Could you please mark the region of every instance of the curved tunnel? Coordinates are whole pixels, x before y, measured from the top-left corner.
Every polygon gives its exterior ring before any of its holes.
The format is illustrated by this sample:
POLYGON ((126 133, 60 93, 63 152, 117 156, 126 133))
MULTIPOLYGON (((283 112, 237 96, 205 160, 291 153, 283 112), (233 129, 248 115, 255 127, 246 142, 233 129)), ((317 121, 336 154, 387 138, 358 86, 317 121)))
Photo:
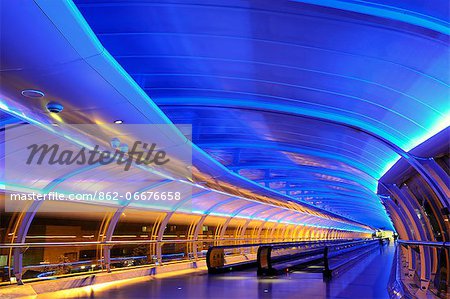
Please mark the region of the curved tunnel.
POLYGON ((407 276, 418 284, 414 291, 448 295, 450 277, 449 240, 449 150, 450 96, 449 5, 446 1, 314 1, 184 1, 23 0, 1 2, 0 105, 2 179, 0 233, 0 293, 3 285, 81 274, 88 270, 101 273, 125 267, 161 266, 174 261, 202 262, 210 246, 348 239, 362 239, 389 235, 399 239, 397 259, 405 259, 407 276), (169 157, 166 164, 130 162, 129 169, 119 163, 85 162, 65 163, 65 157, 50 165, 26 163, 31 144, 56 144, 73 152, 96 147, 132 160, 136 158, 135 141, 152 143, 169 157), (61 200, 36 198, 45 194, 49 197, 61 195, 61 200))

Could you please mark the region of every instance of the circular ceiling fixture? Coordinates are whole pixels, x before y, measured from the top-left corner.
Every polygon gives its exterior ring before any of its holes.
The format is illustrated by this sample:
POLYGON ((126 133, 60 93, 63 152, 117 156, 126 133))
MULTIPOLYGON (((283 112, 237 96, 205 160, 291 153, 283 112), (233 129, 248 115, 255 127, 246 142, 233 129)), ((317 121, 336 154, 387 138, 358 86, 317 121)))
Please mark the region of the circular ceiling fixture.
POLYGON ((123 124, 123 120, 115 120, 114 123, 117 124, 123 124))
POLYGON ((48 102, 46 106, 47 110, 52 113, 60 113, 64 108, 60 103, 54 102, 48 102))
POLYGON ((30 98, 40 98, 44 97, 44 93, 38 90, 30 89, 24 89, 26 90, 22 90, 21 93, 24 96, 30 98))

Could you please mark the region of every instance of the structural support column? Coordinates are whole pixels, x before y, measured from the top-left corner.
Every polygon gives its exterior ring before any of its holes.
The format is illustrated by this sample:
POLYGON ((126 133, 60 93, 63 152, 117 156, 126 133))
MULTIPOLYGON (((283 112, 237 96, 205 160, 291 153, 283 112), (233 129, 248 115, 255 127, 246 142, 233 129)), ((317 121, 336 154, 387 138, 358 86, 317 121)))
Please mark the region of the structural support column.
MULTIPOLYGON (((111 218, 108 224, 108 226, 104 237, 104 241, 111 241, 114 231, 121 216, 128 204, 127 205, 119 207, 115 212, 111 218)), ((111 267, 110 250, 112 246, 106 245, 104 246, 103 247, 103 257, 106 270, 108 273, 111 272, 111 267)))
POLYGON ((193 237, 193 256, 195 261, 199 260, 198 259, 198 237, 201 230, 208 214, 204 214, 206 215, 203 215, 197 224, 195 228, 194 234, 193 237))
MULTIPOLYGON (((430 221, 422 207, 412 191, 410 190, 408 186, 405 186, 406 190, 405 195, 410 201, 413 207, 417 211, 419 211, 422 216, 419 220, 422 224, 424 230, 427 236, 427 240, 432 241, 436 241, 433 232, 430 221)), ((426 249, 430 251, 430 254, 432 271, 432 275, 436 274, 438 270, 438 255, 437 248, 433 247, 426 249)))
POLYGON ((224 237, 229 224, 232 218, 233 217, 229 217, 225 222, 222 227, 220 235, 220 240, 224 240, 224 237))
MULTIPOLYGON (((18 227, 16 242, 19 243, 24 243, 30 226, 34 218, 34 217, 42 203, 42 201, 33 201, 27 212, 23 212, 23 216, 18 227)), ((14 248, 13 255, 13 269, 14 267, 13 273, 16 278, 17 284, 21 285, 23 284, 22 280, 23 264, 23 253, 27 250, 23 248, 14 248)))
MULTIPOLYGON (((399 202, 414 228, 414 229, 418 234, 418 239, 422 241, 427 241, 426 233, 420 223, 417 222, 418 218, 414 210, 412 203, 395 184, 390 186, 386 186, 390 193, 399 199, 399 202)), ((424 290, 428 289, 429 283, 431 279, 431 263, 432 263, 430 254, 429 249, 423 246, 419 246, 419 252, 421 263, 420 279, 421 281, 421 289, 424 290)))
POLYGON ((425 167, 429 171, 430 175, 430 176, 434 177, 437 184, 441 187, 443 192, 446 196, 448 201, 448 199, 450 195, 450 179, 446 172, 445 172, 433 158, 428 158, 430 159, 426 159, 422 160, 425 167))
POLYGON ((163 243, 162 243, 164 232, 169 221, 174 212, 168 212, 162 221, 159 228, 157 236, 156 252, 157 260, 158 264, 162 264, 162 249, 163 243))

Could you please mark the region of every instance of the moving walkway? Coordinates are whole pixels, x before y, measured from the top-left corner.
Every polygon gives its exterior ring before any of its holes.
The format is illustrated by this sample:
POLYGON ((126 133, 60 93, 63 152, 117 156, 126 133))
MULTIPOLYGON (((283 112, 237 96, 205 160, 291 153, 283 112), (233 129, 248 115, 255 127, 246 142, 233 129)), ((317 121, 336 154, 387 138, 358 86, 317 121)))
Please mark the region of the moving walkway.
POLYGON ((245 244, 222 246, 213 246, 209 248, 206 259, 209 273, 219 273, 246 268, 256 267, 258 276, 270 276, 280 274, 293 269, 304 268, 309 265, 314 264, 322 265, 324 277, 331 277, 342 272, 356 262, 380 247, 388 244, 388 239, 374 239, 344 240, 323 240, 311 241, 251 244, 245 244))

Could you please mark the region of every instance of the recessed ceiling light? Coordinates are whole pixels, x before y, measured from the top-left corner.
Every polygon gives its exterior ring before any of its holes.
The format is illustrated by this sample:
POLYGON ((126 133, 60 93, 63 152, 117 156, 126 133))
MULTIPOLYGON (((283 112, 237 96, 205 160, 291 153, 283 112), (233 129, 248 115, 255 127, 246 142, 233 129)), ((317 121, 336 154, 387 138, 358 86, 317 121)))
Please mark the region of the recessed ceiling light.
POLYGON ((51 102, 47 103, 46 107, 49 112, 54 113, 59 113, 65 108, 60 103, 51 101, 53 102, 51 102))
POLYGON ((122 124, 123 122, 123 120, 115 120, 114 123, 117 124, 122 124))
POLYGON ((30 98, 39 98, 44 97, 44 93, 38 90, 28 89, 26 89, 21 92, 21 94, 24 96, 30 98))

